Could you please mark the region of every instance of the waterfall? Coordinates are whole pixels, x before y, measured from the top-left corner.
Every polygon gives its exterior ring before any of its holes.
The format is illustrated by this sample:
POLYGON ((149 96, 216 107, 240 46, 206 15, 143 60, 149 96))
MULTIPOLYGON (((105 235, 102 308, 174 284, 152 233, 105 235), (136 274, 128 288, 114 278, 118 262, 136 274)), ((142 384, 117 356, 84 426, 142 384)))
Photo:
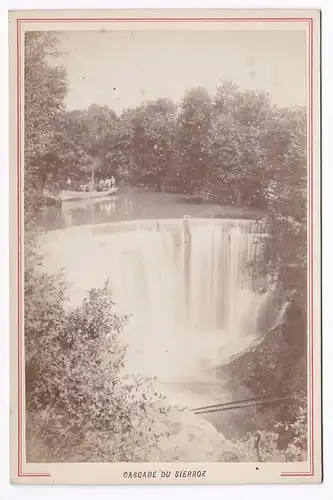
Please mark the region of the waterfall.
POLYGON ((260 229, 255 221, 198 219, 162 220, 155 220, 114 223, 84 228, 74 228, 76 236, 70 235, 71 258, 69 263, 68 254, 61 256, 62 264, 67 260, 70 281, 81 285, 81 290, 102 285, 108 277, 111 293, 119 312, 131 314, 129 324, 124 333, 128 344, 127 369, 151 376, 156 376, 161 383, 172 385, 192 380, 194 385, 209 380, 211 370, 251 346, 258 336, 258 320, 268 298, 268 293, 256 293, 257 284, 247 266, 257 258, 262 244, 258 240, 260 229), (92 238, 86 238, 89 231, 92 238))
POLYGON ((119 234, 119 228, 108 229, 108 261, 105 265, 110 281, 110 291, 120 311, 132 314, 127 334, 128 338, 130 363, 149 375, 169 378, 171 363, 174 377, 194 375, 199 368, 198 363, 212 367, 249 346, 256 337, 258 316, 267 296, 255 293, 253 278, 247 267, 255 259, 260 249, 257 224, 253 221, 234 221, 188 220, 179 221, 141 222, 119 234))

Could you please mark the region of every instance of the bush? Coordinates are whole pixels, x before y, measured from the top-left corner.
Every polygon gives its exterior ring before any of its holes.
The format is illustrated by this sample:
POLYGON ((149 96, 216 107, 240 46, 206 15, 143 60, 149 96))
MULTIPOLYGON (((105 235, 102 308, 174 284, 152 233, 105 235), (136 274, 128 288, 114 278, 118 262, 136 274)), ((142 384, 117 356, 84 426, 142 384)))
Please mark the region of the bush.
POLYGON ((163 411, 163 404, 159 409, 158 404, 163 398, 154 390, 151 382, 141 377, 123 379, 122 372, 126 347, 120 343, 119 336, 127 319, 114 313, 114 304, 108 295, 106 286, 100 290, 91 290, 81 306, 67 313, 63 306, 63 286, 55 278, 41 274, 34 277, 34 297, 28 296, 26 322, 28 435, 32 435, 37 429, 43 445, 40 449, 30 447, 28 438, 28 455, 30 460, 37 461, 41 458, 41 449, 51 450, 52 460, 105 460, 135 460, 144 455, 143 449, 152 447, 157 437, 154 433, 152 416, 155 411, 163 411))
POLYGON ((234 450, 229 456, 229 461, 234 462, 300 462, 306 460, 306 452, 297 444, 293 442, 285 449, 281 449, 279 442, 279 433, 264 431, 260 433, 247 433, 244 437, 233 440, 234 450))
POLYGON ((81 305, 70 312, 66 306, 66 288, 60 276, 45 274, 42 269, 42 259, 36 246, 36 237, 38 232, 26 232, 25 251, 25 345, 26 367, 27 433, 27 461, 88 460, 135 460, 138 455, 142 456, 142 448, 153 446, 156 436, 153 430, 152 411, 163 411, 162 398, 154 389, 151 381, 138 377, 124 379, 122 372, 126 348, 118 339, 128 318, 115 314, 113 301, 108 295, 106 286, 99 290, 91 290, 81 305), (113 438, 105 441, 105 432, 113 438))
POLYGON ((285 424, 287 423, 277 422, 272 425, 272 430, 266 430, 259 432, 249 432, 240 438, 232 440, 233 451, 229 455, 229 461, 236 462, 247 462, 252 461, 256 462, 260 461, 265 462, 299 462, 306 461, 307 455, 307 415, 306 406, 304 400, 300 400, 298 407, 295 413, 296 417, 293 423, 285 424), (287 445, 283 446, 281 442, 281 437, 287 433, 289 437, 287 445))

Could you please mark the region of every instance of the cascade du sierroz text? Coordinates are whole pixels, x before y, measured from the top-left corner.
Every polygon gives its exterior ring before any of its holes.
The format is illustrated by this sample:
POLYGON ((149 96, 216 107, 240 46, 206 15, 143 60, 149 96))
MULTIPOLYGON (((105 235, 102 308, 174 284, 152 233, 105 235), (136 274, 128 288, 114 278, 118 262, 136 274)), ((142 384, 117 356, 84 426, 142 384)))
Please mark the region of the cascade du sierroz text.
POLYGON ((128 479, 150 479, 161 478, 159 479, 168 478, 207 478, 207 470, 197 469, 192 470, 187 470, 165 471, 161 470, 159 471, 155 470, 145 471, 127 471, 123 473, 123 478, 128 479))

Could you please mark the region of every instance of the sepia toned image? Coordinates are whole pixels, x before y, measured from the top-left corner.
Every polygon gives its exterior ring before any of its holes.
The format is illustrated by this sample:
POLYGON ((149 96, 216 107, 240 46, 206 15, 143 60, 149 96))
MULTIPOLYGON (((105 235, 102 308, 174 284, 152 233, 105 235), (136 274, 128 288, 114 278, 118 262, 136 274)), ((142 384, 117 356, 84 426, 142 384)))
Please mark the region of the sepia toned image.
POLYGON ((18 402, 13 447, 18 450, 19 473, 13 472, 16 481, 51 481, 63 482, 166 483, 228 482, 321 481, 320 472, 320 284, 319 185, 317 81, 313 27, 316 16, 308 13, 299 22, 270 23, 264 19, 217 26, 188 22, 142 23, 92 24, 82 17, 80 24, 22 18, 17 48, 19 90, 16 141, 18 164, 13 186, 20 193, 13 223, 21 227, 15 240, 19 257, 15 292, 19 317, 18 356, 18 402), (99 479, 82 478, 82 466, 91 464, 99 479), (61 479, 72 463, 77 479, 61 479), (113 465, 120 468, 106 478, 102 469, 113 465))

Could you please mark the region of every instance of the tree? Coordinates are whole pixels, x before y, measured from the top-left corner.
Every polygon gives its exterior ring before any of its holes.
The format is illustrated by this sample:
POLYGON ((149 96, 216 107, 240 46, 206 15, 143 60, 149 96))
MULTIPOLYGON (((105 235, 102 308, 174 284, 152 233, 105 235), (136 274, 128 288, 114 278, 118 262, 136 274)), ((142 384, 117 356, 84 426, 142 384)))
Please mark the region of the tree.
POLYGON ((144 136, 145 158, 144 169, 142 173, 142 180, 147 186, 161 190, 168 172, 172 165, 174 156, 175 134, 175 118, 176 108, 170 100, 164 99, 159 99, 156 101, 151 101, 146 104, 144 111, 144 136))
POLYGON ((116 113, 107 106, 90 105, 85 114, 85 118, 87 126, 87 150, 94 162, 95 168, 98 172, 100 176, 107 176, 114 172, 116 168, 113 152, 117 136, 118 119, 116 113))
POLYGON ((263 176, 265 193, 269 210, 265 222, 269 237, 266 243, 265 250, 261 264, 263 272, 269 274, 285 293, 292 293, 299 303, 302 309, 306 310, 306 285, 307 251, 306 241, 307 223, 307 201, 306 138, 306 112, 301 108, 276 110, 272 117, 263 140, 266 146, 267 154, 266 168, 263 176))
POLYGON ((292 359, 290 366, 285 368, 289 371, 288 382, 290 386, 296 386, 306 393, 307 368, 306 364, 307 344, 307 201, 306 111, 301 108, 277 110, 271 120, 267 138, 268 146, 268 167, 265 173, 265 194, 267 198, 269 211, 264 221, 264 225, 267 235, 261 261, 257 265, 261 273, 269 276, 282 300, 289 300, 289 305, 283 330, 285 345, 292 359))
POLYGON ((159 99, 155 101, 149 101, 134 109, 130 109, 124 112, 121 117, 122 129, 122 144, 118 143, 119 147, 124 151, 127 159, 128 173, 133 183, 143 183, 147 188, 157 189, 161 189, 165 179, 168 174, 173 162, 175 141, 175 126, 176 106, 168 99, 159 99))
POLYGON ((63 175, 71 175, 78 183, 91 178, 93 172, 99 177, 105 177, 114 173, 117 169, 116 157, 114 151, 117 140, 119 120, 113 110, 106 106, 91 105, 87 110, 75 110, 67 113, 65 120, 67 135, 64 140, 60 149, 60 157, 66 161, 60 170, 63 175))
POLYGON ((179 181, 185 192, 193 193, 202 189, 207 173, 208 157, 207 144, 207 140, 211 124, 212 101, 209 95, 205 89, 200 87, 195 89, 191 89, 187 91, 181 103, 177 123, 177 141, 176 174, 179 181))
POLYGON ((239 152, 241 145, 239 139, 239 131, 237 130, 238 124, 230 114, 215 113, 212 119, 212 125, 208 135, 209 158, 209 162, 207 166, 207 174, 205 182, 205 189, 211 195, 220 197, 221 202, 235 201, 235 190, 239 182, 239 177, 242 171, 242 166, 240 165, 239 152))
POLYGON ((51 32, 26 32, 25 37, 24 101, 24 165, 25 187, 25 220, 27 224, 35 215, 41 202, 41 193, 48 174, 52 172, 52 165, 47 159, 56 145, 56 133, 59 123, 59 118, 65 113, 64 100, 67 90, 66 74, 63 68, 54 64, 57 54, 57 40, 51 32))
POLYGON ((93 161, 89 151, 84 142, 79 134, 73 135, 73 118, 70 112, 65 111, 59 115, 55 130, 55 140, 52 150, 45 156, 45 162, 48 166, 48 178, 47 187, 53 188, 60 187, 64 184, 68 177, 71 177, 73 186, 81 182, 82 178, 91 172, 93 161))
POLYGON ((207 191, 214 193, 229 193, 229 199, 241 206, 245 203, 256 204, 262 204, 262 188, 263 162, 266 155, 261 143, 261 137, 266 125, 271 110, 271 106, 268 95, 263 92, 250 91, 241 92, 238 87, 227 81, 223 83, 218 87, 213 103, 212 124, 209 135, 209 173, 207 177, 207 191))
MULTIPOLYGON (((255 117, 250 129, 246 124, 240 124, 242 130, 247 130, 251 140, 253 131, 257 131, 253 145, 244 137, 240 144, 248 151, 254 151, 257 164, 256 170, 260 183, 260 188, 266 203, 266 212, 262 222, 262 251, 250 270, 255 276, 263 276, 270 289, 274 289, 274 299, 280 307, 285 306, 283 322, 265 335, 258 346, 231 362, 224 370, 230 377, 230 389, 234 391, 244 387, 254 396, 297 393, 299 408, 292 404, 281 405, 270 411, 258 409, 254 414, 252 425, 257 425, 258 419, 265 414, 265 428, 272 428, 272 423, 279 419, 286 426, 297 426, 299 411, 306 415, 307 367, 307 241, 306 112, 301 108, 286 108, 268 107, 263 99, 261 121, 255 117)), ((220 128, 221 134, 216 134, 213 153, 227 159, 224 145, 232 143, 231 138, 224 142, 223 138, 229 133, 233 137, 236 126, 232 127, 232 134, 227 126, 223 129, 223 120, 220 128)), ((247 173, 251 166, 251 161, 243 161, 245 187, 249 187, 247 173)), ((235 95, 229 102, 229 108, 239 101, 235 95)), ((230 114, 237 124, 240 120, 236 112, 230 114)), ((306 432, 302 423, 302 439, 306 439, 306 432)), ((226 184, 228 185, 228 175, 222 170, 226 184)), ((288 431, 290 438, 297 439, 296 434, 288 431)), ((302 454, 307 445, 302 443, 302 454)), ((230 170, 234 172, 233 166, 230 160, 230 170)), ((236 147, 229 157, 233 158, 236 147)), ((291 443, 290 454, 294 457, 291 443)), ((218 170, 218 165, 212 164, 218 170)), ((222 109, 226 110, 225 104, 222 109)))

